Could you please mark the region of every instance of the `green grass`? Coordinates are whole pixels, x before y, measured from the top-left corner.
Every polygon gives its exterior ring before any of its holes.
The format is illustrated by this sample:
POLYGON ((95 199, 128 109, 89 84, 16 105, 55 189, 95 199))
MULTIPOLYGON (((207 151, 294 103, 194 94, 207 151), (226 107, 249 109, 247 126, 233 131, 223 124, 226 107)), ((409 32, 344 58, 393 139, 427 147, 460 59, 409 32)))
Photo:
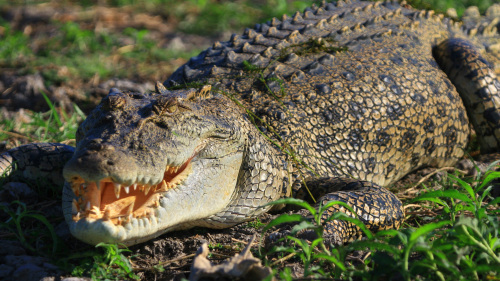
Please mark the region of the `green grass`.
MULTIPOLYGON (((500 179, 500 172, 490 170, 477 179, 466 181, 450 175, 449 186, 442 186, 439 190, 426 192, 415 198, 413 202, 425 200, 433 203, 432 209, 442 209, 442 214, 431 222, 419 227, 407 227, 400 230, 387 230, 372 234, 368 230, 361 228, 367 238, 344 246, 328 248, 321 238, 309 242, 292 236, 302 229, 312 229, 322 238, 323 227, 319 223, 321 215, 328 207, 322 205, 316 210, 304 201, 290 198, 280 200, 276 203, 296 204, 307 209, 314 219, 310 221, 298 215, 281 215, 266 226, 263 232, 283 222, 297 222, 290 235, 283 239, 289 241, 286 246, 276 246, 263 256, 268 265, 276 258, 275 254, 280 252, 291 253, 304 267, 304 278, 331 278, 345 280, 390 280, 394 279, 413 280, 500 280, 500 258, 499 219, 500 211, 498 207, 500 198, 491 198, 492 181, 500 179), (361 264, 355 264, 348 261, 348 254, 358 250, 370 251, 371 255, 361 264)), ((292 280, 291 272, 288 268, 274 269, 283 280, 292 280)), ((336 213, 331 219, 346 219, 362 225, 361 221, 336 213)))
POLYGON ((123 31, 122 35, 132 41, 133 45, 126 45, 122 43, 125 39, 110 33, 103 32, 97 33, 81 28, 79 23, 72 22, 55 24, 59 27, 57 33, 49 37, 37 39, 41 47, 30 46, 28 37, 22 33, 9 30, 8 24, 4 24, 6 32, 5 40, 7 44, 0 46, 0 65, 7 68, 21 67, 19 71, 27 73, 40 72, 45 79, 46 86, 59 85, 77 80, 87 81, 97 75, 100 79, 106 79, 117 76, 125 78, 148 77, 157 72, 158 68, 166 61, 173 58, 182 58, 186 59, 198 53, 199 50, 184 52, 166 50, 156 42, 147 38, 148 30, 138 30, 129 27, 123 31), (130 71, 129 65, 140 66, 134 71, 130 71))
POLYGON ((90 276, 94 280, 139 280, 140 278, 133 272, 133 268, 130 261, 131 257, 124 256, 124 253, 131 251, 126 248, 120 248, 118 245, 114 244, 99 243, 96 247, 98 249, 102 249, 104 253, 101 251, 86 259, 78 266, 73 269, 71 275, 81 277, 90 276))
MULTIPOLYGON (((93 78, 108 79, 114 77, 146 81, 163 80, 173 70, 171 61, 180 59, 185 60, 199 53, 202 49, 178 50, 166 49, 163 40, 154 40, 150 38, 148 30, 129 27, 112 32, 91 30, 83 18, 78 22, 53 22, 58 28, 49 33, 39 33, 34 36, 27 35, 21 30, 14 30, 9 23, 0 19, 0 42, 0 67, 8 69, 16 69, 18 73, 31 73, 40 72, 45 80, 46 86, 88 82, 93 78)), ((309 5, 307 1, 294 1, 276 0, 260 2, 248 1, 231 2, 225 1, 174 1, 170 0, 154 1, 108 1, 109 5, 120 7, 124 6, 161 16, 164 21, 177 21, 177 29, 183 32, 205 35, 219 34, 227 30, 240 30, 268 18, 302 9, 309 5)), ((90 6, 90 2, 65 1, 74 5, 90 6)), ((15 2, 8 5, 20 5, 26 2, 15 2)), ((0 2, 1 7, 9 4, 0 2)))
POLYGON ((10 119, 0 120, 0 141, 2 141, 21 138, 29 142, 62 142, 72 144, 74 144, 75 135, 79 122, 85 119, 85 114, 81 111, 77 105, 73 105, 74 113, 70 114, 55 105, 44 95, 45 100, 49 106, 50 110, 46 112, 34 112, 28 115, 29 122, 19 122, 15 119, 10 119))

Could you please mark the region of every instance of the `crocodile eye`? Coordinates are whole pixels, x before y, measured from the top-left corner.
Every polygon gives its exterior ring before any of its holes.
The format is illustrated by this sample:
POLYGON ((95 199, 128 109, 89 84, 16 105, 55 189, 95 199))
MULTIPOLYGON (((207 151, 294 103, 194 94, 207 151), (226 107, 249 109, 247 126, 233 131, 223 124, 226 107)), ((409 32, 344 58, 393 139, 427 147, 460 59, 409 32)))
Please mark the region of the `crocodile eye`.
POLYGON ((175 113, 177 111, 178 107, 176 104, 173 104, 169 106, 166 108, 167 111, 171 113, 175 113))
POLYGON ((165 96, 160 96, 152 107, 153 112, 157 114, 158 116, 167 115, 169 116, 176 112, 178 108, 177 105, 177 100, 173 98, 163 97, 165 96))
POLYGON ((103 105, 109 110, 116 110, 122 108, 123 108, 126 103, 126 97, 120 94, 112 94, 107 96, 103 99, 103 105))

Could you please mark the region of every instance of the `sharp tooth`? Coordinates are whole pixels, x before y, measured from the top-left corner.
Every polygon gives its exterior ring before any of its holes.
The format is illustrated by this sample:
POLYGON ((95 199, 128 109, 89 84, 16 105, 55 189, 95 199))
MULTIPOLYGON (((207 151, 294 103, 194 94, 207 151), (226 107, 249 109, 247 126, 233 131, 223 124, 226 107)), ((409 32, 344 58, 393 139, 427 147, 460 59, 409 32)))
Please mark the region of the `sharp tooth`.
POLYGON ((128 221, 131 222, 133 218, 133 216, 134 215, 130 214, 128 216, 128 221))
POLYGON ((80 219, 80 212, 77 212, 77 213, 74 218, 74 220, 79 221, 80 219))
POLYGON ((121 198, 120 197, 120 195, 121 185, 117 183, 114 183, 114 191, 117 199, 121 198))
POLYGON ((79 210, 79 207, 76 200, 74 199, 73 198, 72 205, 72 214, 77 214, 79 210))
POLYGON ((132 211, 133 211, 134 203, 133 201, 129 206, 127 210, 126 215, 131 215, 132 211))
POLYGON ((93 206, 90 212, 90 213, 95 215, 96 216, 98 217, 96 218, 102 217, 100 209, 96 206, 93 206))
POLYGON ((150 185, 146 185, 145 187, 145 191, 144 192, 146 196, 149 192, 151 188, 151 186, 150 185))
POLYGON ((179 169, 179 167, 177 167, 174 169, 174 173, 178 173, 177 172, 179 169))
POLYGON ((125 186, 123 187, 127 195, 128 193, 129 195, 129 186, 125 186))
POLYGON ((166 191, 168 188, 168 186, 165 180, 164 179, 161 183, 160 191, 166 191))
POLYGON ((87 201, 85 208, 85 211, 90 211, 91 207, 91 205, 90 201, 87 201))
POLYGON ((117 224, 121 224, 120 225, 122 224, 122 220, 121 217, 118 217, 117 220, 117 224))
POLYGON ((134 185, 133 183, 133 189, 136 190, 137 186, 136 182, 134 185))
POLYGON ((104 214, 102 218, 104 220, 109 220, 111 215, 111 210, 107 208, 106 209, 104 212, 104 214))

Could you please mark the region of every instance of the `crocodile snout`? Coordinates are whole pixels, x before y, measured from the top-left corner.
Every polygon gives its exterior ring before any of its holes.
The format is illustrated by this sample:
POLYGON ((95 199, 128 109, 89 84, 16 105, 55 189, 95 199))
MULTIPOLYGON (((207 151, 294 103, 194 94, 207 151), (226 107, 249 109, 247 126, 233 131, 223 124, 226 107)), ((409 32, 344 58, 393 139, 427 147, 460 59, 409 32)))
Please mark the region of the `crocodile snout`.
POLYGON ((134 172, 138 170, 134 160, 129 157, 123 152, 114 148, 112 145, 99 143, 93 143, 87 147, 77 151, 73 157, 68 162, 64 168, 64 176, 67 181, 71 181, 75 177, 80 177, 88 181, 97 181, 109 177, 118 180, 124 180, 130 178, 130 171, 134 172))

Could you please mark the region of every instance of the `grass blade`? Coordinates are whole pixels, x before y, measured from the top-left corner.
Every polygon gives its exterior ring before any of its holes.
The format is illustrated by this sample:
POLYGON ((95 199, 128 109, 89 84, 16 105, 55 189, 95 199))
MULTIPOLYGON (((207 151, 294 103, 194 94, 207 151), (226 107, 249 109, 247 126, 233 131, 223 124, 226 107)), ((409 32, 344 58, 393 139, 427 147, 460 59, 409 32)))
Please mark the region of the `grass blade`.
POLYGON ((296 205, 308 210, 313 216, 316 214, 316 210, 310 204, 303 200, 295 198, 284 198, 271 202, 270 202, 262 206, 263 207, 271 205, 288 204, 296 205))
POLYGON ((274 219, 270 222, 263 228, 262 233, 266 232, 266 231, 275 226, 283 223, 300 222, 307 220, 299 214, 290 214, 292 215, 286 214, 284 214, 274 219))
POLYGON ((452 221, 445 220, 447 221, 442 221, 428 224, 420 227, 416 229, 413 233, 411 233, 409 241, 410 243, 416 241, 418 237, 419 237, 428 233, 434 230, 442 227, 446 225, 450 225, 452 221))

